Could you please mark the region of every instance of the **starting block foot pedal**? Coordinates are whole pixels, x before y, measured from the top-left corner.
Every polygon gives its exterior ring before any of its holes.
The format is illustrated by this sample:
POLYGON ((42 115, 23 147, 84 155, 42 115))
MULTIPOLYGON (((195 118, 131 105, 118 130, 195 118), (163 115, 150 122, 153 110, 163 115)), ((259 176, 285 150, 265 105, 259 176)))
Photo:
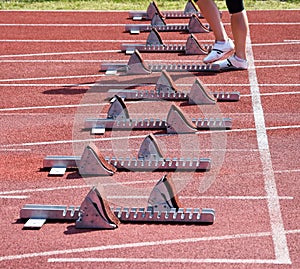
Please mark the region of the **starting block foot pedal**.
POLYGON ((178 209, 182 207, 177 196, 173 181, 167 176, 169 175, 165 175, 159 180, 151 192, 148 201, 148 209, 150 208, 154 211, 169 211, 173 209, 174 208, 178 210, 178 209))
POLYGON ((79 217, 76 222, 76 228, 93 229, 116 229, 120 221, 116 217, 111 211, 107 201, 102 198, 98 190, 94 187, 85 198, 80 207, 79 217))

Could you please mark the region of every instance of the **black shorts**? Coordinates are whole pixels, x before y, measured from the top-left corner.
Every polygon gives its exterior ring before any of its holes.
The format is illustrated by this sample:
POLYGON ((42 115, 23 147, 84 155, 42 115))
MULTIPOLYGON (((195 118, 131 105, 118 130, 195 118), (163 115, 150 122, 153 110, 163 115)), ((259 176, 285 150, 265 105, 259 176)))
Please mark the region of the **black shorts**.
POLYGON ((226 5, 230 14, 233 14, 238 13, 244 10, 244 4, 243 0, 226 0, 226 5))

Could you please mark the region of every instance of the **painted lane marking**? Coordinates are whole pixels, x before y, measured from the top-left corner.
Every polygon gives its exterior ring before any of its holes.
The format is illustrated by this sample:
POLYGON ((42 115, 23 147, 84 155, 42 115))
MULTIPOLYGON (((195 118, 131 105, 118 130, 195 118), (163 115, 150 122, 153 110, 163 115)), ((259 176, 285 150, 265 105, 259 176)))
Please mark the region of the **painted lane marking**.
MULTIPOLYGON (((179 199, 186 200, 234 200, 241 200, 245 201, 252 200, 266 200, 270 198, 266 196, 179 196, 179 199)), ((128 196, 108 195, 107 198, 112 199, 147 199, 150 197, 148 196, 137 196, 139 195, 133 196, 135 195, 128 196)), ((295 197, 289 196, 279 196, 280 201, 281 200, 293 200, 294 198, 295 197)))
POLYGON ((258 146, 260 152, 260 156, 264 177, 265 190, 267 194, 268 200, 267 199, 273 241, 276 260, 285 264, 291 264, 290 256, 282 218, 280 204, 278 196, 276 183, 273 169, 268 140, 267 131, 265 124, 264 113, 261 101, 260 93, 260 89, 258 85, 258 79, 256 73, 250 35, 248 32, 247 41, 247 56, 250 68, 249 68, 248 72, 250 84, 250 89, 252 96, 252 105, 254 116, 258 146))
POLYGON ((49 258, 48 261, 50 263, 80 263, 87 262, 91 263, 95 262, 100 263, 167 263, 174 264, 172 263, 191 264, 214 263, 221 264, 286 264, 278 260, 264 259, 224 259, 208 258, 202 259, 180 258, 49 258))
MULTIPOLYGON (((0 256, 0 261, 15 260, 19 259, 32 258, 45 257, 49 256, 70 254, 91 252, 120 249, 135 248, 154 246, 167 245, 176 244, 193 243, 202 242, 215 241, 230 240, 248 238, 269 237, 273 234, 269 232, 260 232, 258 233, 240 234, 230 235, 216 236, 206 237, 190 238, 178 239, 155 241, 141 242, 120 244, 118 245, 106 245, 90 247, 82 248, 69 249, 49 251, 43 252, 27 253, 15 255, 0 256)), ((287 234, 296 234, 300 233, 300 230, 290 230, 285 232, 287 234)), ((284 262, 278 260, 265 260, 269 261, 284 262)))
POLYGON ((14 195, 0 195, 0 199, 26 199, 30 197, 28 196, 14 195))
MULTIPOLYGON (((60 144, 76 143, 89 142, 105 141, 131 139, 145 138, 145 135, 137 135, 135 136, 113 137, 88 139, 74 140, 66 140, 48 141, 32 142, 16 144, 11 144, 1 145, 2 148, 12 147, 29 146, 51 145, 60 144)), ((234 132, 245 132, 254 131, 257 129, 253 128, 246 128, 244 129, 235 129, 223 131, 213 130, 215 131, 203 131, 195 132, 195 134, 207 134, 219 132, 227 132, 225 133, 234 132)), ((295 129, 300 128, 300 125, 294 125, 296 126, 290 125, 292 126, 282 126, 268 127, 264 128, 267 130, 288 129, 295 129)), ((162 137, 166 136, 166 134, 158 134, 157 137, 161 136, 162 137)))
POLYGON ((119 244, 111 245, 106 245, 90 247, 69 249, 58 250, 42 252, 28 253, 20 254, 16 255, 0 256, 0 261, 14 260, 18 259, 33 258, 44 257, 46 256, 61 255, 79 253, 93 252, 100 251, 120 249, 136 248, 145 247, 166 245, 188 243, 192 243, 214 241, 218 241, 239 239, 248 238, 269 237, 273 235, 269 232, 260 232, 258 233, 240 234, 219 236, 203 237, 190 238, 178 239, 165 240, 153 241, 140 242, 119 244))
MULTIPOLYGON (((76 23, 0 23, 0 27, 107 27, 111 26, 112 27, 123 27, 126 25, 124 24, 104 24, 106 23, 98 24, 100 23, 96 24, 80 23, 82 24, 76 23)), ((282 25, 291 26, 300 25, 300 22, 271 22, 255 23, 251 23, 250 21, 249 25, 282 25)), ((224 23, 225 25, 229 25, 229 23, 224 23)))

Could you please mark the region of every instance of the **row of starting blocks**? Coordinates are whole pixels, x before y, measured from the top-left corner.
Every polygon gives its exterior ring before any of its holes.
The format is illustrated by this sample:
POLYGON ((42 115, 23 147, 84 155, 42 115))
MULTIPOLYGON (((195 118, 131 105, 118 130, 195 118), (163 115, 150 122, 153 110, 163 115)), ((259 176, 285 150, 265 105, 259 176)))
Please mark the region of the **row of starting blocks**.
MULTIPOLYGON (((153 51, 160 52, 183 52, 187 54, 205 54, 212 49, 210 45, 200 45, 192 33, 200 33, 209 32, 209 25, 203 25, 199 19, 202 17, 193 1, 189 0, 183 12, 173 11, 160 12, 155 2, 151 3, 146 12, 130 12, 128 16, 134 20, 151 20, 151 25, 126 25, 125 30, 135 34, 144 31, 151 31, 145 45, 122 45, 122 50, 129 54, 132 54, 127 65, 102 64, 101 70, 110 73, 129 75, 138 74, 148 74, 154 72, 162 72, 154 91, 140 90, 111 90, 108 94, 112 94, 111 105, 106 119, 86 119, 84 129, 91 129, 92 134, 104 133, 105 129, 162 129, 169 133, 192 133, 199 129, 231 129, 231 119, 193 119, 189 123, 178 106, 172 105, 167 116, 166 120, 156 119, 130 119, 124 100, 155 100, 186 101, 190 104, 199 104, 212 105, 219 101, 239 101, 239 93, 235 92, 229 93, 221 92, 209 93, 197 79, 189 92, 180 92, 166 71, 218 71, 218 68, 212 65, 185 64, 177 65, 152 65, 146 66, 138 50, 149 52, 153 51), (183 31, 191 33, 185 45, 166 45, 162 41, 158 31, 183 31), (189 25, 168 25, 164 22, 166 18, 190 18, 189 25)), ((72 206, 29 204, 23 206, 20 212, 20 220, 26 220, 24 228, 40 228, 48 220, 75 222, 75 228, 98 229, 115 229, 121 223, 194 224, 212 224, 215 219, 214 209, 184 208, 180 205, 173 182, 166 173, 156 184, 149 196, 147 208, 126 208, 109 206, 108 202, 94 186, 79 206, 72 206)), ((95 144, 91 143, 85 148, 81 156, 45 156, 43 163, 43 170, 50 170, 49 175, 63 175, 67 169, 77 169, 82 176, 111 176, 118 171, 163 171, 167 172, 178 171, 188 171, 201 172, 210 171, 212 161, 208 158, 170 158, 164 157, 153 134, 149 134, 144 140, 139 150, 137 158, 126 158, 104 157, 95 144)))
POLYGON ((160 148, 153 134, 149 134, 143 141, 140 147, 137 158, 123 157, 115 158, 117 157, 104 157, 97 146, 91 142, 84 150, 81 156, 46 156, 43 161, 43 170, 50 170, 49 176, 60 176, 64 174, 67 169, 78 169, 80 175, 89 177, 92 176, 111 176, 118 171, 142 171, 155 172, 164 171, 168 172, 175 171, 205 172, 210 170, 211 166, 211 160, 208 158, 172 158, 164 157, 160 148))
POLYGON ((121 51, 127 54, 133 54, 137 50, 141 52, 148 52, 146 53, 155 52, 180 53, 187 55, 205 55, 210 52, 212 48, 212 44, 200 44, 193 33, 187 39, 186 44, 165 44, 162 39, 157 29, 153 28, 147 37, 146 44, 121 44, 121 51))
POLYGON ((196 72, 219 72, 220 70, 219 66, 214 64, 182 63, 184 64, 149 64, 148 66, 144 63, 140 52, 156 52, 181 53, 187 55, 204 55, 209 53, 212 48, 212 44, 200 44, 194 34, 197 33, 210 33, 210 26, 207 24, 203 24, 199 19, 204 17, 199 12, 198 8, 192 0, 188 0, 185 8, 183 12, 179 11, 171 11, 161 12, 158 8, 155 2, 151 2, 146 12, 129 12, 129 17, 135 20, 151 20, 151 24, 129 24, 125 25, 125 32, 128 32, 132 34, 138 34, 141 32, 150 32, 145 44, 121 44, 121 50, 127 54, 134 54, 129 60, 128 64, 109 63, 111 62, 101 63, 100 71, 106 71, 106 74, 114 75, 118 74, 127 75, 132 75, 149 74, 153 72, 161 72, 162 70, 166 70, 170 72, 179 72, 183 71, 196 72), (191 34, 187 39, 185 44, 164 44, 160 35, 159 32, 183 32, 191 34), (166 24, 165 19, 167 18, 189 18, 189 24, 166 24))
POLYGON ((193 225, 213 224, 215 217, 215 213, 213 209, 186 208, 182 208, 179 202, 172 180, 165 174, 158 182, 150 193, 147 207, 143 208, 110 207, 106 199, 103 198, 98 190, 94 187, 90 191, 83 201, 80 206, 49 205, 31 204, 24 205, 20 212, 20 220, 26 221, 24 228, 41 228, 47 220, 69 222, 75 222, 75 228, 92 229, 116 229, 120 223, 153 224, 195 224, 193 225))
POLYGON ((185 6, 183 11, 160 11, 155 1, 151 2, 148 7, 146 11, 147 12, 141 11, 130 11, 129 14, 129 18, 130 18, 137 21, 138 20, 152 20, 153 18, 156 14, 160 14, 162 16, 161 17, 170 19, 175 18, 189 18, 193 15, 195 15, 200 18, 203 18, 198 8, 192 0, 188 0, 185 6))

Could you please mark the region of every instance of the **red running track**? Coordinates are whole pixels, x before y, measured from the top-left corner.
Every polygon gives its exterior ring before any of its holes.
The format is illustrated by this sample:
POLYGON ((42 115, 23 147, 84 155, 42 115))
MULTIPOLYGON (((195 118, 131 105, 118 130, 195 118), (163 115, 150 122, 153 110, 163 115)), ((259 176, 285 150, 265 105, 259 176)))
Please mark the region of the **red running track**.
MULTIPOLYGON (((199 132, 194 135, 166 136, 162 133, 157 133, 157 139, 165 155, 169 157, 211 157, 213 170, 206 173, 172 173, 183 207, 215 208, 217 221, 211 226, 157 225, 139 225, 121 224, 117 230, 103 231, 76 230, 73 223, 48 223, 39 230, 22 230, 23 224, 18 221, 20 207, 27 203, 79 205, 89 190, 88 185, 102 185, 110 202, 119 205, 145 207, 147 202, 147 195, 162 173, 118 173, 109 178, 83 179, 75 172, 70 172, 62 177, 48 177, 47 173, 40 170, 45 155, 79 155, 88 139, 96 138, 81 130, 82 119, 88 116, 105 116, 109 104, 104 100, 106 89, 124 87, 138 83, 155 83, 156 75, 140 79, 129 77, 108 77, 98 72, 101 61, 128 61, 128 56, 118 52, 122 43, 131 42, 144 43, 148 34, 132 35, 123 32, 124 24, 130 23, 125 12, 58 12, 0 11, 0 82, 1 94, 0 117, 1 127, 0 150, 1 161, 0 168, 1 239, 0 268, 178 268, 299 268, 300 263, 299 164, 300 115, 299 78, 300 46, 298 37, 299 29, 299 11, 249 11, 250 33, 248 44, 249 70, 206 75, 196 74, 174 74, 173 78, 178 86, 188 88, 197 76, 213 91, 240 91, 241 101, 234 103, 218 103, 215 107, 185 106, 180 107, 188 117, 214 116, 231 117, 233 121, 232 131, 216 132, 199 132)), ((97 144, 106 155, 135 156, 147 131, 108 132, 103 136, 97 138, 97 144)), ((170 104, 149 102, 140 103, 128 102, 128 109, 131 117, 165 117, 170 104)), ((143 54, 145 61, 201 61, 203 56, 185 56, 174 54, 143 54)), ((163 40, 185 42, 187 35, 179 33, 163 33, 163 40)), ((197 39, 203 42, 212 42, 213 38, 211 34, 197 34, 197 39)), ((230 36, 229 15, 224 11, 223 20, 230 36)))

